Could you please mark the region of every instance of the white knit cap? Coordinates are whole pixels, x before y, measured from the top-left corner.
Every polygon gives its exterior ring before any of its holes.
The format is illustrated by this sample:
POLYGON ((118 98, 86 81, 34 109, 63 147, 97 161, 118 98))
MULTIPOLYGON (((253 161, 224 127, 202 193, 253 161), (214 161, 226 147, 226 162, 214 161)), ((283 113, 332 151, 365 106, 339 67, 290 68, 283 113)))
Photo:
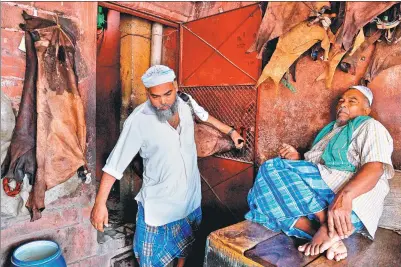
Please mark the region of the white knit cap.
POLYGON ((359 91, 363 94, 365 95, 365 96, 368 100, 370 105, 372 105, 373 99, 373 94, 371 90, 367 87, 359 85, 355 86, 351 86, 350 89, 355 89, 359 91))
POLYGON ((147 88, 153 87, 161 84, 169 82, 173 82, 176 77, 174 71, 168 67, 163 65, 155 65, 151 67, 150 67, 141 78, 144 85, 147 88))

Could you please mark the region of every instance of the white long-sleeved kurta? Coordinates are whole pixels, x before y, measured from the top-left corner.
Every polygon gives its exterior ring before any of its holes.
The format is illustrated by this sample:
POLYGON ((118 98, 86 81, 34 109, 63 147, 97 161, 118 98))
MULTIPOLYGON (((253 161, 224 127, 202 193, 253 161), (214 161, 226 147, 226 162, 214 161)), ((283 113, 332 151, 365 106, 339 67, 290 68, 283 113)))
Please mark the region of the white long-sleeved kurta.
MULTIPOLYGON (((201 205, 201 191, 200 176, 197 163, 197 155, 194 137, 194 123, 189 106, 178 97, 179 104, 178 109, 180 120, 179 126, 175 129, 167 122, 160 122, 152 108, 149 100, 137 107, 127 119, 116 145, 107 160, 103 170, 117 179, 121 179, 124 171, 138 151, 143 159, 144 166, 143 181, 142 187, 135 199, 143 204, 146 224, 153 226, 160 226, 184 218, 201 205)), ((208 113, 191 98, 195 113, 203 121, 208 120, 208 113)))

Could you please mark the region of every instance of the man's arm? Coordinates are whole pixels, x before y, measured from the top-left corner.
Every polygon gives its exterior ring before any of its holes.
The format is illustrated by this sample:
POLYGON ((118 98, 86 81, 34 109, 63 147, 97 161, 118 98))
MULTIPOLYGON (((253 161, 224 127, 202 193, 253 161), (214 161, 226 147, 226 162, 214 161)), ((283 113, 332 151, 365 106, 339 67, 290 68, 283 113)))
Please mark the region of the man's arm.
POLYGON ((96 197, 94 206, 91 213, 91 222, 94 227, 98 230, 102 232, 104 231, 104 225, 108 225, 108 211, 106 206, 106 202, 108 198, 112 186, 117 179, 105 172, 104 172, 102 176, 99 189, 96 197))
POLYGON ((109 156, 103 169, 104 173, 103 173, 93 209, 91 213, 91 223, 96 229, 103 232, 105 224, 108 225, 108 213, 106 203, 108 197, 112 186, 116 179, 122 179, 124 171, 140 149, 142 142, 142 137, 140 133, 139 121, 134 115, 130 115, 125 122, 123 129, 115 146, 109 156))
POLYGON ((225 134, 229 134, 235 145, 237 149, 241 149, 244 145, 244 140, 241 136, 236 130, 229 126, 218 120, 214 117, 209 114, 207 121, 206 119, 206 123, 207 123, 219 130, 221 132, 225 134))
MULTIPOLYGON (((209 114, 209 113, 194 100, 191 95, 190 95, 186 93, 185 94, 189 99, 190 104, 192 107, 195 114, 202 122, 207 124, 217 129, 224 134, 229 134, 235 145, 237 149, 241 149, 244 145, 244 140, 237 131, 231 127, 225 124, 209 114)), ((189 100, 183 100, 186 102, 189 100)))
POLYGON ((359 196, 372 190, 375 186, 384 172, 383 163, 379 162, 368 162, 361 167, 361 168, 355 175, 336 195, 328 210, 328 222, 329 234, 332 238, 336 230, 341 239, 346 238, 352 234, 353 227, 351 221, 352 205, 352 201, 359 196))

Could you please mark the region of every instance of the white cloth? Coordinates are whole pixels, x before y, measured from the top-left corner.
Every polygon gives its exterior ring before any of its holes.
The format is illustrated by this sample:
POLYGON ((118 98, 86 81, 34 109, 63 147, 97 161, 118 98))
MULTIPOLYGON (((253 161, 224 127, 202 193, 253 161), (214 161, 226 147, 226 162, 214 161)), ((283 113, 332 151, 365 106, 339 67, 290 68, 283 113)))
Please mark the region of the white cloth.
POLYGON ((170 126, 169 122, 161 123, 151 107, 149 100, 137 107, 127 119, 118 141, 106 162, 103 171, 113 176, 117 179, 121 179, 124 171, 138 151, 143 159, 144 166, 143 181, 142 187, 135 199, 143 204, 145 215, 145 223, 154 226, 160 226, 184 218, 201 205, 201 191, 200 176, 197 163, 197 155, 194 137, 194 123, 189 106, 178 97, 178 110, 180 118, 179 131, 170 126))
POLYGON ((191 103, 193 110, 194 114, 201 120, 203 121, 207 121, 209 116, 209 113, 194 100, 191 95, 187 94, 186 94, 189 98, 189 100, 191 103))
POLYGON ((153 87, 161 84, 169 82, 173 82, 176 77, 174 71, 168 67, 163 65, 155 65, 151 67, 150 67, 141 78, 144 85, 147 88, 153 87))
POLYGON ((359 91, 363 94, 365 95, 365 96, 368 100, 370 105, 372 105, 373 99, 373 94, 369 88, 364 86, 358 85, 356 86, 351 86, 350 89, 355 89, 359 91))
MULTIPOLYGON (((353 133, 351 143, 347 155, 349 162, 355 166, 357 171, 365 164, 371 162, 380 162, 384 163, 384 172, 380 179, 374 188, 368 192, 354 199, 352 204, 353 210, 362 221, 371 238, 374 238, 380 217, 383 211, 383 205, 384 199, 389 191, 389 185, 387 179, 391 179, 394 175, 394 170, 392 165, 391 156, 393 149, 393 141, 389 133, 381 123, 373 119, 369 119, 361 124, 353 133)), ((318 167, 322 178, 332 190, 336 193, 352 178, 354 174, 350 172, 331 169, 326 166, 322 163, 321 157, 331 138, 343 128, 335 126, 332 131, 323 138, 305 154, 305 160, 315 163, 318 167)))

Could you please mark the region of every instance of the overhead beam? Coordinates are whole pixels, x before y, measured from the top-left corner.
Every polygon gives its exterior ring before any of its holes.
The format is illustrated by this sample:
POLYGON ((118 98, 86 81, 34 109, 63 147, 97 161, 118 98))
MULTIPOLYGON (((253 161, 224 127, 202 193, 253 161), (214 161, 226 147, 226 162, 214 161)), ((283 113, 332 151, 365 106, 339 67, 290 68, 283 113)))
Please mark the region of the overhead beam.
POLYGON ((144 12, 133 9, 122 5, 116 2, 98 2, 98 5, 103 7, 117 11, 121 13, 129 14, 132 15, 145 19, 155 22, 157 22, 164 25, 175 28, 179 28, 179 23, 169 20, 144 12))

